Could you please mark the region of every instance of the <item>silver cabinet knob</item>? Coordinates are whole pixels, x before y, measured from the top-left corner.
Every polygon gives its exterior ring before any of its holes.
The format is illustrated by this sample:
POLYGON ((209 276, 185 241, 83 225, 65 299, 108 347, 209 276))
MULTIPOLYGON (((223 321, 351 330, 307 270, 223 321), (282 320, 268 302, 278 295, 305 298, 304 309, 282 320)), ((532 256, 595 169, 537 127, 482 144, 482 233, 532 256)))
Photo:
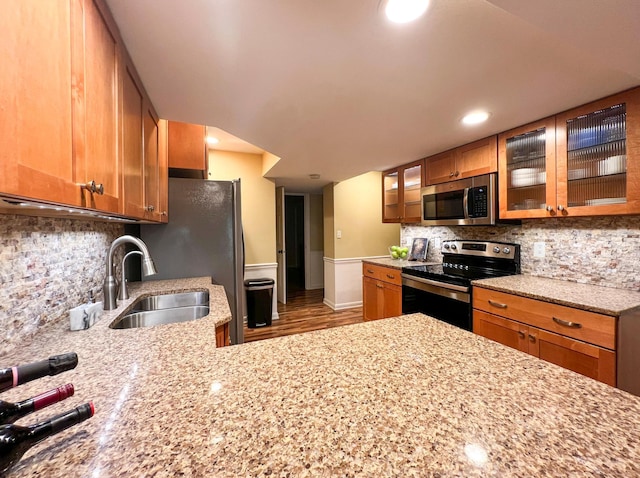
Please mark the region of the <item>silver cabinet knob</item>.
POLYGON ((156 208, 152 205, 148 205, 145 209, 149 212, 153 212, 155 209, 156 208))
POLYGON ((92 180, 81 186, 82 189, 85 189, 91 192, 91 193, 95 193, 99 195, 103 195, 104 193, 104 187, 102 183, 96 183, 96 180, 92 180))
POLYGON ((557 207, 558 211, 563 211, 565 209, 563 205, 558 205, 557 207))
POLYGON ((552 212, 553 211, 553 207, 550 205, 549 204, 546 208, 546 209, 548 212, 552 212))

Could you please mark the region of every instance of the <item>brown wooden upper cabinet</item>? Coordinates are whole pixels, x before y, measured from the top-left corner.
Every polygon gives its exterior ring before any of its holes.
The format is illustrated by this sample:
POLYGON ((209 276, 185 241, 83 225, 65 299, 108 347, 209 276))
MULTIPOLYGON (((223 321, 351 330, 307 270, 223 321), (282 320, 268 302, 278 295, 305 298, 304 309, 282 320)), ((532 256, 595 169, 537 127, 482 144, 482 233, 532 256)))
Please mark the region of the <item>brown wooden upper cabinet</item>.
POLYGON ((543 120, 502 133, 499 137, 499 171, 500 217, 505 219, 549 217, 640 214, 640 111, 640 88, 635 88, 588 104, 543 120))
POLYGON ((382 221, 388 223, 419 223, 421 218, 420 189, 424 183, 422 183, 424 164, 423 160, 419 160, 406 165, 383 172, 382 181, 383 194, 382 213, 382 221))
POLYGON ((43 2, 38 0, 10 1, 0 2, 0 30, 2 34, 2 46, 0 50, 0 60, 5 66, 0 73, 0 110, 3 116, 0 125, 0 192, 17 196, 57 202, 80 206, 81 195, 74 167, 72 136, 72 84, 70 72, 72 67, 71 40, 71 4, 67 2, 43 2))
POLYGON ((425 159, 426 185, 448 182, 453 180, 466 178, 497 171, 497 136, 492 136, 435 155, 425 159))
POLYGON ((152 155, 160 175, 168 172, 160 167, 159 149, 150 143, 157 142, 157 133, 150 132, 149 144, 145 145, 146 129, 154 127, 145 116, 152 113, 157 127, 157 117, 131 62, 114 20, 103 0, 63 0, 52 2, 24 0, 0 3, 0 27, 4 33, 0 59, 11 66, 0 73, 0 90, 8 93, 0 96, 0 108, 11 121, 3 121, 0 126, 0 136, 3 146, 0 156, 0 192, 8 195, 95 210, 132 218, 162 221, 162 216, 149 214, 146 195, 163 183, 158 175, 154 183, 147 181, 146 158, 152 155))
POLYGON ((179 169, 188 169, 205 171, 207 162, 206 159, 207 150, 206 143, 206 126, 170 121, 168 123, 168 145, 169 167, 179 169))

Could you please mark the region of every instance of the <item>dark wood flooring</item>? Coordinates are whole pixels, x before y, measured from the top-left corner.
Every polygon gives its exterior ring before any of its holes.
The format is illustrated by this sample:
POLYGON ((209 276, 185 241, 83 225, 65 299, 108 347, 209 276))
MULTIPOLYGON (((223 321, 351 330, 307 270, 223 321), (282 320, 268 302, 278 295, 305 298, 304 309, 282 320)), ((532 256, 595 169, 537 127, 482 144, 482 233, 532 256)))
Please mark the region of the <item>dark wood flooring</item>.
POLYGON ((324 289, 308 290, 293 289, 289 291, 286 304, 278 303, 278 309, 279 319, 273 321, 271 326, 249 329, 245 323, 244 332, 245 343, 253 341, 323 329, 363 322, 363 313, 361 307, 339 311, 334 311, 323 303, 324 289))

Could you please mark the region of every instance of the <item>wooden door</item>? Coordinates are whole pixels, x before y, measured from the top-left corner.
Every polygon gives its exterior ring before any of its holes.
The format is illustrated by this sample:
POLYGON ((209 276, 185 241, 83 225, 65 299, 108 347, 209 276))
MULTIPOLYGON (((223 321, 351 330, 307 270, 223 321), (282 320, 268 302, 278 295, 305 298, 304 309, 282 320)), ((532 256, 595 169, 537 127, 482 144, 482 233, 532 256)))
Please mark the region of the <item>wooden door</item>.
POLYGON ((380 302, 378 297, 379 281, 376 280, 369 277, 363 277, 363 319, 366 321, 379 319, 382 315, 380 311, 380 302))
POLYGON ((529 346, 529 353, 541 359, 613 386, 616 386, 616 356, 615 352, 553 333, 531 327, 528 334, 529 346))
POLYGON ((72 75, 74 88, 73 123, 73 133, 74 155, 78 178, 81 183, 93 181, 101 188, 103 194, 91 193, 86 187, 82 192, 82 206, 120 214, 122 207, 121 201, 120 160, 118 144, 119 113, 118 106, 118 84, 121 64, 120 45, 117 38, 117 27, 103 5, 92 0, 73 0, 73 60, 72 75))
POLYGON ((158 123, 158 209, 160 216, 160 221, 164 223, 168 223, 168 155, 167 144, 168 124, 167 120, 160 119, 158 123))
POLYGON ((383 172, 382 177, 382 223, 396 223, 400 222, 402 213, 401 208, 401 184, 399 168, 394 168, 394 169, 383 172))
POLYGON ((0 77, 0 111, 3 119, 0 123, 0 192, 8 194, 77 206, 80 205, 80 190, 76 180, 72 156, 72 106, 71 61, 71 16, 70 1, 21 0, 0 2, 0 29, 2 36, 0 43, 0 57, 3 67, 0 77))
POLYGON ((424 163, 423 159, 415 162, 405 165, 400 170, 400 174, 401 180, 398 185, 402 187, 400 197, 402 198, 401 207, 401 223, 419 223, 421 219, 421 197, 420 192, 422 185, 424 163))
POLYGON ((206 135, 205 126, 200 125, 169 121, 168 128, 168 144, 169 166, 171 168, 200 170, 202 171, 206 170, 206 144, 205 137, 206 135))
POLYGON ((458 179, 481 175, 497 171, 497 136, 492 136, 457 148, 456 161, 456 170, 460 172, 458 179))
POLYGON ((556 138, 556 122, 554 116, 503 133, 498 136, 498 178, 499 203, 500 211, 498 216, 502 219, 517 219, 554 217, 557 213, 556 138))
POLYGON ((124 214, 128 216, 141 219, 145 217, 144 182, 143 120, 145 115, 144 108, 144 95, 129 64, 127 64, 123 72, 122 89, 123 93, 122 138, 122 147, 124 214))
POLYGON ((143 124, 144 144, 144 192, 145 216, 147 219, 159 222, 161 221, 161 208, 159 204, 160 180, 159 175, 160 171, 159 156, 159 130, 158 123, 159 119, 148 103, 145 108, 145 112, 143 124))
POLYGON ((386 283, 382 283, 382 317, 386 318, 391 317, 396 317, 402 315, 402 287, 397 285, 386 283))
POLYGON ((447 182, 452 180, 457 179, 455 157, 456 153, 455 150, 450 150, 435 155, 425 159, 425 161, 427 184, 429 185, 447 182))
POLYGON ((502 344, 515 349, 525 352, 529 352, 529 346, 527 340, 528 328, 527 326, 511 320, 503 318, 475 309, 473 311, 473 332, 477 334, 502 344))

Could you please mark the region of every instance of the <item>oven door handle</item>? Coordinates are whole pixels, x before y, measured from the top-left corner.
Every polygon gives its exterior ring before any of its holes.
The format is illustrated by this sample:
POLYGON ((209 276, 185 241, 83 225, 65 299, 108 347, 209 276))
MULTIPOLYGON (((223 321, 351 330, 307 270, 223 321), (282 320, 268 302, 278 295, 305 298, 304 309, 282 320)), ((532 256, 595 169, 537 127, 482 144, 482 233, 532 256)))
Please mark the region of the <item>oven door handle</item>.
POLYGON ((429 279, 422 278, 415 276, 403 273, 402 278, 434 286, 452 290, 460 292, 469 293, 469 288, 465 286, 461 286, 437 281, 429 279))
POLYGON ((471 189, 468 187, 464 189, 463 202, 464 219, 469 219, 468 202, 469 190, 471 189))

